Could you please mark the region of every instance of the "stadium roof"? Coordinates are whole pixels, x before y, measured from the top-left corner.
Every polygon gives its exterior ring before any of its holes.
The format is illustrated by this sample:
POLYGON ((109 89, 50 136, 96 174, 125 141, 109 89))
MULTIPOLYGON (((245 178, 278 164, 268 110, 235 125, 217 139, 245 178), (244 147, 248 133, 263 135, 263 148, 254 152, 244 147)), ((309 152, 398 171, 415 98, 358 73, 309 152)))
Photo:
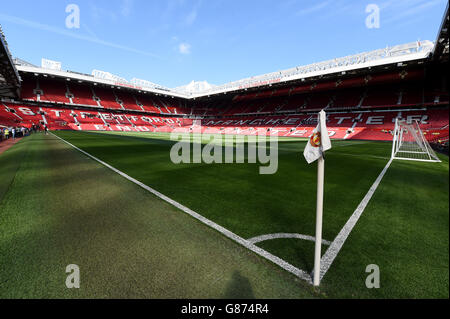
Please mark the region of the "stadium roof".
POLYGON ((204 91, 196 97, 208 95, 224 93, 237 90, 293 81, 298 80, 305 80, 309 78, 318 77, 330 74, 345 74, 346 72, 381 66, 393 65, 400 65, 410 61, 428 59, 435 45, 430 41, 418 42, 420 41, 386 48, 330 60, 297 67, 286 70, 248 78, 222 85, 207 91, 204 91))
POLYGON ((439 31, 435 44, 435 47, 433 53, 433 59, 438 60, 448 61, 449 47, 449 36, 448 32, 449 24, 449 6, 447 2, 447 5, 441 25, 439 31))
POLYGON ((379 67, 383 67, 403 65, 409 62, 416 61, 421 61, 431 56, 435 45, 430 41, 420 41, 394 46, 335 59, 293 68, 231 82, 220 86, 208 87, 204 90, 190 92, 182 90, 170 89, 162 87, 150 82, 146 86, 146 81, 140 80, 142 82, 132 81, 129 82, 124 79, 102 71, 94 70, 92 75, 57 69, 37 67, 30 64, 22 63, 17 63, 17 69, 22 72, 34 73, 36 75, 40 75, 64 78, 69 81, 88 82, 106 85, 119 88, 121 87, 134 89, 152 93, 190 99, 226 93, 236 91, 291 82, 291 81, 311 79, 327 75, 340 74, 379 67))
POLYGON ((20 77, 10 54, 7 42, 3 33, 1 26, 0 27, 0 96, 15 98, 19 96, 20 81, 20 77))

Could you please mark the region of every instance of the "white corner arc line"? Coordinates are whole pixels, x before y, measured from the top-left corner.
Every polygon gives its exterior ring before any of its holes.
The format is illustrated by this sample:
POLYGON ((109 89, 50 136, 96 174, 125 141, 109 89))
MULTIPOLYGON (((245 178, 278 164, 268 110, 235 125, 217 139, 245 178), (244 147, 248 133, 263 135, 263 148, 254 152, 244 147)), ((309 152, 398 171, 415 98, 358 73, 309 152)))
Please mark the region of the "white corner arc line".
MULTIPOLYGON (((247 239, 250 243, 254 244, 268 240, 277 239, 300 239, 315 242, 315 237, 312 236, 295 233, 275 233, 271 234, 267 234, 254 237, 253 238, 247 239)), ((323 245, 331 245, 331 242, 323 239, 322 242, 323 245)))
POLYGON ((328 270, 341 249, 344 243, 348 237, 353 228, 356 224, 366 207, 380 183, 386 172, 392 162, 392 159, 390 159, 369 190, 354 212, 331 244, 321 259, 320 279, 322 280, 328 270))
POLYGON ((262 257, 272 262, 285 270, 306 281, 312 285, 312 279, 310 274, 294 266, 282 259, 257 246, 245 239, 219 225, 190 209, 148 186, 135 179, 88 153, 77 147, 65 140, 50 132, 54 136, 65 143, 92 159, 115 172, 130 181, 148 191, 163 200, 174 206, 189 215, 212 228, 221 233, 230 239, 241 245, 262 257))

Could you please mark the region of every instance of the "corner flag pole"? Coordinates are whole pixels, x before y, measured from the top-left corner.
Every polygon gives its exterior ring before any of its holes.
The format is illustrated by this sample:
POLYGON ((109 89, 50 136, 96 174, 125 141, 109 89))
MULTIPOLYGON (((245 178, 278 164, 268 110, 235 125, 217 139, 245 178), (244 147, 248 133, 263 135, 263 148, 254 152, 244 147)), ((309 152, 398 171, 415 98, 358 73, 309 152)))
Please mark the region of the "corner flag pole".
POLYGON ((317 182, 317 190, 316 213, 316 223, 315 246, 314 273, 313 282, 314 286, 319 286, 320 282, 320 269, 321 255, 322 233, 323 205, 323 200, 324 178, 324 169, 325 161, 323 155, 318 159, 317 182))
POLYGON ((322 109, 318 115, 318 123, 305 147, 303 154, 306 160, 309 164, 317 160, 318 161, 317 172, 317 188, 316 211, 316 222, 315 245, 315 252, 314 263, 313 278, 312 278, 314 286, 318 286, 320 283, 320 268, 321 256, 322 234, 323 205, 324 183, 324 167, 325 165, 324 152, 331 149, 331 144, 330 139, 326 125, 326 113, 322 109))

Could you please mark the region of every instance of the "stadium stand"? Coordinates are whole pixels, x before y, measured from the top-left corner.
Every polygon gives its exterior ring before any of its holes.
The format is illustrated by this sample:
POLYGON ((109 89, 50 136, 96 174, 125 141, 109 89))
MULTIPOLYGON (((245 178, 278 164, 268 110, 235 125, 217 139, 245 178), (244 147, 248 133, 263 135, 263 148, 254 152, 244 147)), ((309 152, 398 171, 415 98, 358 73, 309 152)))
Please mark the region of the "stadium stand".
MULTIPOLYGON (((102 110, 98 112, 82 110, 42 107, 12 104, 8 103, 0 111, 0 118, 4 121, 10 123, 20 123, 28 127, 33 123, 47 124, 52 129, 102 130, 168 132, 175 130, 182 132, 191 132, 192 120, 179 117, 173 117, 155 116, 122 112, 118 113, 109 112, 102 110)), ((333 113, 328 112, 327 125, 333 138, 363 139, 378 140, 391 140, 396 117, 409 123, 418 120, 426 137, 430 141, 439 138, 443 139, 448 137, 448 109, 398 109, 383 112, 373 111, 357 111, 333 113)), ((202 132, 212 133, 245 134, 253 135, 258 134, 285 136, 307 137, 317 124, 315 114, 300 114, 296 115, 265 115, 244 117, 236 116, 220 119, 212 118, 202 120, 202 132)))
POLYGON ((67 88, 65 83, 61 81, 49 80, 43 81, 38 81, 41 94, 40 95, 40 101, 58 102, 63 103, 70 103, 70 99, 67 96, 67 88))
POLYGON ((430 57, 434 44, 428 41, 419 46, 413 43, 375 51, 353 57, 347 57, 285 71, 286 75, 294 79, 284 82, 278 76, 283 72, 254 77, 213 88, 214 92, 204 92, 195 97, 181 94, 170 90, 144 88, 128 83, 108 82, 90 75, 67 71, 64 76, 53 74, 51 70, 22 65, 19 70, 22 81, 19 99, 3 99, 0 108, 0 124, 30 127, 34 124, 46 125, 52 130, 114 130, 165 132, 202 132, 224 134, 258 134, 299 137, 308 137, 317 123, 317 112, 324 108, 328 114, 327 125, 333 138, 350 139, 391 140, 396 118, 409 122, 417 120, 429 141, 448 141, 449 132, 447 75, 441 65, 449 60, 444 56, 434 61, 430 57), (389 53, 396 57, 424 51, 422 60, 409 61, 407 66, 397 62, 376 67, 356 68, 346 72, 333 73, 332 69, 367 59, 389 59, 389 53), (308 72, 314 72, 314 76, 307 77, 308 72))
POLYGON ((124 109, 128 110, 132 110, 143 111, 143 109, 138 105, 136 100, 134 96, 127 92, 124 92, 120 90, 116 90, 115 93, 119 102, 119 104, 123 104, 124 109))
POLYGON ((98 101, 103 108, 118 109, 122 109, 122 107, 117 101, 117 99, 113 91, 114 90, 104 88, 96 87, 97 88, 93 89, 94 95, 95 93, 94 99, 98 98, 98 101))
POLYGON ((67 84, 69 91, 73 96, 72 103, 75 104, 92 106, 99 107, 99 104, 94 99, 94 94, 90 86, 88 85, 84 85, 80 83, 75 83, 71 82, 67 84))
POLYGON ((21 95, 22 99, 27 100, 32 100, 36 101, 37 99, 37 95, 36 97, 35 91, 37 87, 37 85, 36 81, 28 80, 29 81, 24 81, 22 84, 21 91, 21 95))
POLYGON ((152 99, 146 95, 142 95, 142 96, 137 97, 137 101, 142 105, 142 109, 147 112, 156 113, 161 113, 161 112, 157 107, 152 99))

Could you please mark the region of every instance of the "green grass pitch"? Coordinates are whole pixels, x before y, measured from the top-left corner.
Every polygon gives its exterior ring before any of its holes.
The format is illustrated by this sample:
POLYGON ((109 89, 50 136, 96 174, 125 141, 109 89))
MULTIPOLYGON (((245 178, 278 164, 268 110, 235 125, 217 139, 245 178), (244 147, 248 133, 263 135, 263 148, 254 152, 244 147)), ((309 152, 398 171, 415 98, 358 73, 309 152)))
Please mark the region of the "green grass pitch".
MULTIPOLYGON (((442 163, 394 161, 330 269, 317 289, 199 222, 50 135, 37 134, 21 141, 0 157, 0 176, 4 182, 0 186, 0 297, 51 297, 74 298, 82 297, 213 298, 315 298, 448 298, 448 256, 449 214, 448 157, 441 156, 442 163), (72 263, 80 265, 82 289, 65 289, 65 266, 72 263), (378 290, 365 287, 366 267, 369 263, 380 266, 381 286, 378 290)), ((258 175, 259 164, 173 164, 168 156, 173 143, 166 134, 134 133, 99 133, 62 131, 55 134, 94 156, 244 238, 274 233, 296 233, 314 236, 315 218, 316 164, 307 165, 302 154, 306 142, 298 139, 280 139, 278 171, 272 175, 258 175)), ((332 241, 352 214, 388 161, 391 143, 360 141, 332 141, 333 147, 326 155, 323 238, 332 241)), ((274 239, 257 243, 259 247, 310 273, 313 266, 314 242, 296 239, 274 239)))

